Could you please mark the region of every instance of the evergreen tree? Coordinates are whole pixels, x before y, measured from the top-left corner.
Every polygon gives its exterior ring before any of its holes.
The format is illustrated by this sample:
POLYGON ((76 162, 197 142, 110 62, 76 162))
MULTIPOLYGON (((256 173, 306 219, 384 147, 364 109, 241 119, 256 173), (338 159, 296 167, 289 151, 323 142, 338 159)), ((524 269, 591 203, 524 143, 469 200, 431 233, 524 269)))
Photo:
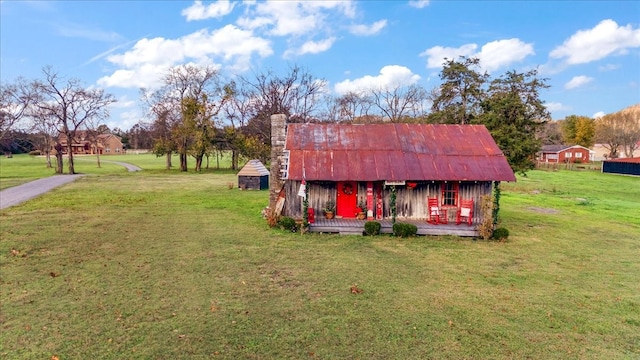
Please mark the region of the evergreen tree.
POLYGON ((481 104, 482 112, 476 123, 484 124, 490 132, 498 145, 504 153, 514 171, 524 174, 529 170, 534 168, 535 162, 535 154, 540 150, 541 142, 536 137, 536 132, 550 119, 550 115, 539 95, 540 90, 548 87, 544 79, 537 78, 537 71, 533 70, 525 73, 508 72, 501 77, 493 80, 489 88, 487 97, 481 104))

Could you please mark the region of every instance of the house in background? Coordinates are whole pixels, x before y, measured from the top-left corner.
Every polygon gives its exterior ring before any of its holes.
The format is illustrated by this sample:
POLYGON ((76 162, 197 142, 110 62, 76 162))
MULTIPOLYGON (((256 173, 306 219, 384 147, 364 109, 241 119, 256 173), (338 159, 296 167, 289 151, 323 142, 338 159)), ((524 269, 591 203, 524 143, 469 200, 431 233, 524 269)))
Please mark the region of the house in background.
POLYGON ((584 163, 594 161, 594 152, 588 148, 578 145, 543 145, 540 152, 538 152, 537 159, 539 162, 554 163, 584 163))
MULTIPOLYGON (((111 134, 98 134, 95 142, 92 142, 88 132, 84 131, 77 131, 72 143, 72 151, 74 155, 84 155, 103 154, 107 155, 122 154, 125 152, 121 140, 118 136, 111 134)), ((61 133, 59 135, 58 141, 63 147, 62 151, 65 155, 67 152, 67 138, 65 134, 61 133)), ((56 151, 52 146, 51 153, 55 155, 56 151)))
MULTIPOLYGON (((473 224, 481 223, 480 198, 484 195, 491 195, 493 182, 516 181, 514 172, 484 125, 438 125, 395 123, 350 125, 334 124, 286 124, 285 115, 273 115, 272 120, 272 147, 270 207, 275 208, 279 200, 284 199, 281 214, 295 218, 302 218, 303 212, 302 198, 298 196, 303 179, 307 184, 308 206, 316 214, 320 215, 328 200, 336 203, 336 218, 354 219, 360 203, 369 210, 369 218, 378 220, 391 219, 391 198, 394 193, 398 219, 427 221, 428 215, 427 198, 436 198, 441 211, 452 223, 462 200, 474 200, 473 224)), ((450 231, 451 234, 477 236, 475 228, 467 226, 463 232, 450 231)))

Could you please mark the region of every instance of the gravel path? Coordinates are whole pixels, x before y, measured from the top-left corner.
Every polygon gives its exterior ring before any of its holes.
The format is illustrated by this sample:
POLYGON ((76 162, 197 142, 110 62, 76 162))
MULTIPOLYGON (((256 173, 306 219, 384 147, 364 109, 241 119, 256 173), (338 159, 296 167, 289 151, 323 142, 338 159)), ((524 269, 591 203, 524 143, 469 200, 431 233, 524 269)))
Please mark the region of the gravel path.
POLYGON ((13 206, 36 197, 55 188, 74 181, 84 175, 78 174, 74 175, 56 175, 36 180, 17 186, 8 188, 0 191, 0 210, 12 206, 13 206))
POLYGON ((130 172, 132 172, 141 171, 142 169, 134 165, 128 163, 112 161, 105 161, 101 160, 101 162, 104 162, 117 164, 125 167, 130 172))
MULTIPOLYGON (((55 188, 74 181, 78 178, 85 175, 79 174, 73 175, 56 175, 36 180, 17 186, 5 189, 0 192, 0 209, 2 209, 19 204, 23 202, 34 198, 55 188)), ((122 162, 104 161, 107 162, 114 163, 126 167, 129 172, 141 171, 142 169, 134 165, 122 162)))

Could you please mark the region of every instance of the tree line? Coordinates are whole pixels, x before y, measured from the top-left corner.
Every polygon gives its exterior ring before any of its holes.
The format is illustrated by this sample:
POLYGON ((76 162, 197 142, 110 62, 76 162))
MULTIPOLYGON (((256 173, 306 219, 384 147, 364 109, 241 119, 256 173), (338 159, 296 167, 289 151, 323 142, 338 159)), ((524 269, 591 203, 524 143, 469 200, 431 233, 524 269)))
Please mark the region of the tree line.
MULTIPOLYGON (((0 110, 0 140, 22 128, 41 139, 38 145, 43 151, 60 148, 59 134, 72 140, 79 130, 95 135, 108 131, 121 136, 124 144, 131 148, 146 148, 166 159, 166 168, 173 168, 172 155, 178 154, 180 171, 188 171, 190 158, 195 161, 194 170, 201 171, 205 159, 222 151, 232 153, 232 168, 237 169, 241 158, 268 161, 270 152, 270 115, 283 112, 291 122, 372 123, 383 122, 404 122, 442 124, 481 124, 486 126, 516 172, 524 173, 535 166, 535 155, 543 143, 558 141, 587 144, 597 135, 605 140, 609 122, 616 125, 610 143, 613 158, 619 147, 628 146, 632 135, 619 139, 623 121, 613 115, 599 119, 600 127, 592 119, 576 116, 566 118, 559 136, 539 93, 548 87, 546 79, 540 78, 535 70, 525 72, 509 71, 497 77, 481 71, 478 58, 461 57, 457 59, 445 59, 440 75, 441 85, 428 91, 418 84, 400 84, 372 87, 336 96, 329 93, 326 80, 315 77, 308 70, 294 65, 281 75, 270 71, 227 79, 214 67, 189 64, 175 66, 162 75, 162 85, 156 89, 140 89, 140 102, 145 113, 144 118, 127 131, 117 129, 109 130, 103 123, 109 116, 108 108, 115 100, 113 96, 93 87, 85 87, 76 79, 64 79, 50 67, 43 68, 43 79, 29 81, 21 78, 10 84, 2 84, 0 110)), ((67 141, 68 173, 74 173, 71 141, 67 141)), ((56 171, 62 173, 62 151, 56 151, 56 171)))

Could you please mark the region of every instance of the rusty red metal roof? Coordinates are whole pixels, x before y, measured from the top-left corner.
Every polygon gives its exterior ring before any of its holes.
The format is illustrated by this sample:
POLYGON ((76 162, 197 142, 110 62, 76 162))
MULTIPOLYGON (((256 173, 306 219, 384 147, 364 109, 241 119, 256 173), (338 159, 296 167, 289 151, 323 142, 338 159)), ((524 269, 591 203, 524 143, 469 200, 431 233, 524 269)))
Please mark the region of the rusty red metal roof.
POLYGON ((611 159, 605 161, 611 162, 615 162, 632 163, 640 163, 640 157, 635 157, 631 158, 623 158, 611 159))
POLYGON ((288 179, 301 180, 304 176, 307 180, 350 181, 418 181, 422 180, 493 181, 516 181, 515 176, 506 159, 485 126, 481 125, 390 124, 288 124, 285 150, 289 151, 288 179))

